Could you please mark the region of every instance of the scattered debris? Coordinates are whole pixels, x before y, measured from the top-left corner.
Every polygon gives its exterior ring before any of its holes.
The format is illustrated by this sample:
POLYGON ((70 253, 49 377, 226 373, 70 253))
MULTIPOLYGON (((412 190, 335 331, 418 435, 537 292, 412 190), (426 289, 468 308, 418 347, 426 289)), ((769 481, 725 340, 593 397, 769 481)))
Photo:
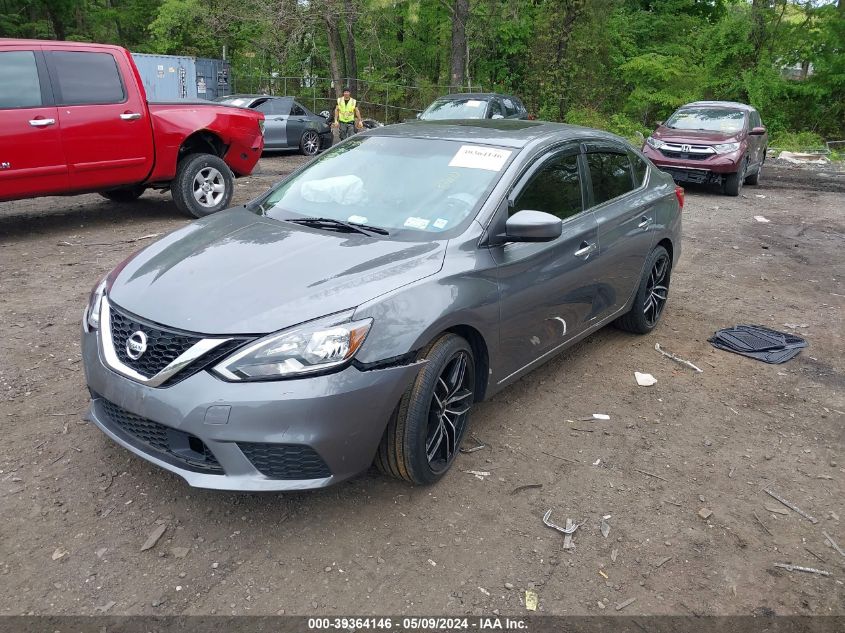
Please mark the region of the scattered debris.
POLYGON ((175 547, 171 549, 172 555, 176 558, 182 559, 186 557, 189 553, 190 549, 186 547, 175 547))
POLYGON ((830 572, 825 571, 814 568, 800 566, 789 564, 778 563, 774 563, 775 567, 783 569, 790 572, 797 571, 816 574, 824 576, 830 576, 830 572))
POLYGON ((530 484, 526 484, 518 486, 511 491, 510 494, 513 495, 525 490, 542 488, 544 484, 538 483, 534 483, 530 484))
POLYGON ((525 606, 527 610, 532 611, 536 611, 538 606, 538 596, 535 591, 529 590, 525 590, 525 606))
POLYGON ((814 524, 818 523, 818 520, 805 512, 795 505, 768 489, 764 489, 764 492, 768 494, 775 499, 787 507, 796 512, 803 517, 807 519, 814 524))
POLYGON ((101 606, 95 606, 93 610, 105 613, 118 603, 112 600, 101 606))
POLYGON ((674 558, 672 556, 668 556, 659 560, 655 565, 656 569, 661 567, 668 562, 674 558))
MULTIPOLYGON (((765 199, 767 196, 763 194, 755 194, 755 196, 756 198, 765 199)), ((755 220, 756 219, 762 216, 755 216, 755 220)))
POLYGON ((600 526, 601 533, 604 538, 608 537, 610 530, 610 526, 607 520, 610 518, 610 515, 604 516, 601 521, 600 526))
POLYGON ((476 445, 468 448, 461 447, 459 452, 466 454, 473 453, 482 449, 486 447, 487 445, 471 435, 470 437, 476 442, 476 445))
POLYGON ((487 471, 466 470, 465 473, 474 475, 478 479, 483 481, 485 477, 490 476, 491 473, 487 471))
MULTIPOLYGON (((575 548, 572 542, 572 534, 566 534, 564 537, 563 549, 568 550, 575 548)), ((567 518, 566 521, 566 530, 573 529, 574 522, 571 519, 567 518)))
POLYGON ((560 456, 546 452, 547 451, 539 451, 539 452, 548 456, 567 462, 576 464, 581 462, 577 460, 572 459, 560 456))
POLYGON ((805 545, 804 549, 813 556, 820 561, 824 563, 828 562, 821 556, 811 550, 807 547, 805 545))
POLYGON ((513 584, 509 582, 505 582, 504 584, 504 588, 508 590, 512 590, 514 589, 514 585, 513 584))
POLYGON ((610 416, 606 414, 596 413, 595 413, 591 415, 593 419, 602 420, 610 420, 610 416))
POLYGON ((610 577, 602 570, 600 570, 598 571, 599 575, 600 575, 607 580, 610 577))
POLYGON ((58 560, 69 554, 69 551, 62 547, 58 547, 53 552, 51 557, 53 561, 58 560))
POLYGON ((688 367, 694 370, 698 373, 703 373, 703 370, 698 367, 689 361, 679 357, 674 354, 664 350, 660 347, 659 343, 655 343, 655 350, 664 356, 678 363, 688 367))
POLYGON ((830 544, 841 556, 845 557, 845 551, 835 542, 831 536, 824 531, 821 531, 823 535, 830 544))
POLYGON ((620 611, 631 604, 636 601, 636 598, 630 598, 620 603, 617 603, 615 607, 616 611, 620 611))
POLYGON ((770 364, 779 364, 789 361, 808 345, 807 340, 792 334, 781 332, 757 325, 738 325, 733 327, 719 330, 708 340, 713 347, 758 360, 770 364))
POLYGON ((812 153, 801 153, 797 152, 781 151, 777 157, 776 161, 781 161, 793 164, 804 164, 825 165, 830 163, 830 159, 823 155, 812 153))
POLYGON ((600 458, 591 464, 594 466, 599 466, 601 464, 601 460, 600 458))
POLYGON ((108 550, 105 546, 96 550, 95 553, 98 559, 102 559, 102 558, 108 550))
POLYGON ((770 512, 783 515, 788 515, 790 510, 780 507, 776 507, 771 504, 764 504, 764 509, 770 512))
POLYGON ((810 324, 802 323, 784 323, 783 325, 788 328, 793 329, 801 329, 808 328, 810 324))
POLYGON ((754 216, 754 218, 757 222, 762 223, 769 223, 770 221, 766 218, 764 216, 756 215, 758 216, 754 216))
POLYGON ((613 548, 611 552, 611 561, 614 562, 617 560, 618 554, 618 550, 617 548, 613 548))
POLYGON ((701 508, 697 513, 700 518, 706 520, 714 513, 709 509, 707 508, 701 508))
POLYGON ((437 565, 437 563, 432 559, 428 559, 427 561, 432 567, 436 567, 437 565))
POLYGON ((592 433, 595 431, 592 429, 586 429, 575 427, 574 426, 569 428, 573 429, 571 430, 582 432, 592 433))
POLYGON ((140 551, 145 551, 151 549, 156 545, 158 541, 167 529, 167 524, 160 524, 162 525, 157 525, 155 529, 151 532, 147 539, 141 547, 140 551))
POLYGON ((657 381, 652 374, 635 371, 634 373, 636 381, 639 386, 653 386, 657 381))
POLYGON ((773 536, 773 534, 756 514, 756 513, 752 512, 753 515, 756 520, 767 533, 771 536, 773 536))
POLYGON ((640 469, 634 468, 635 471, 648 476, 653 477, 668 483, 668 480, 656 474, 646 471, 640 469))
POLYGON ((575 532, 584 522, 570 526, 571 520, 567 518, 567 527, 565 528, 553 523, 550 519, 552 509, 549 509, 543 517, 543 522, 546 526, 559 531, 564 534, 569 535, 575 532))

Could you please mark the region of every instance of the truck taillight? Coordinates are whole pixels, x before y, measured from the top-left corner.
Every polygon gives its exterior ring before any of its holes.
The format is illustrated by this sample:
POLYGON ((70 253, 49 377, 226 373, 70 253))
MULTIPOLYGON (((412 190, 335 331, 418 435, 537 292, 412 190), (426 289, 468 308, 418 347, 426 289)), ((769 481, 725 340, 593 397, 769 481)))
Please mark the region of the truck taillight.
POLYGON ((684 207, 685 199, 685 190, 681 187, 676 185, 675 189, 675 193, 679 204, 679 209, 682 211, 684 207))

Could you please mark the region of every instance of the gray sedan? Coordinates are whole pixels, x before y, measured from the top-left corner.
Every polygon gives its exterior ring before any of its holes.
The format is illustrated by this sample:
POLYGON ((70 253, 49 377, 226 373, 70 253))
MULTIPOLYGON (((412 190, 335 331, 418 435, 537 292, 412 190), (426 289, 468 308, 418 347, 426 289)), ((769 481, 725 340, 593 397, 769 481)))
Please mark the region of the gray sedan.
POLYGON ((332 145, 333 137, 329 123, 323 116, 313 113, 289 95, 281 97, 261 95, 237 94, 217 98, 216 101, 223 104, 258 110, 265 115, 264 132, 265 150, 290 149, 299 149, 301 153, 310 156, 332 145))
POLYGON ((435 482, 451 467, 468 427, 471 408, 608 323, 642 335, 656 327, 667 301, 671 273, 680 255, 682 190, 623 139, 594 130, 541 122, 501 121, 414 123, 384 127, 358 134, 296 171, 254 202, 198 220, 128 258, 94 287, 84 318, 82 344, 85 373, 92 399, 89 418, 118 444, 199 487, 235 490, 290 490, 325 487, 365 471, 373 462, 385 473, 420 485, 435 482))

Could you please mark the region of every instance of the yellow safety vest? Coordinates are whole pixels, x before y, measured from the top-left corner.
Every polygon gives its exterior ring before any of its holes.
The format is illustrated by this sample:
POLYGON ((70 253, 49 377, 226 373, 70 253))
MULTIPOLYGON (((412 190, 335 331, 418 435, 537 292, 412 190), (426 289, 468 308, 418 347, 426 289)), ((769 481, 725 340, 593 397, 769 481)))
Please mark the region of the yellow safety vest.
POLYGON ((337 98, 337 105, 339 109, 339 121, 345 123, 353 123, 355 116, 356 100, 351 97, 347 103, 343 97, 337 98))

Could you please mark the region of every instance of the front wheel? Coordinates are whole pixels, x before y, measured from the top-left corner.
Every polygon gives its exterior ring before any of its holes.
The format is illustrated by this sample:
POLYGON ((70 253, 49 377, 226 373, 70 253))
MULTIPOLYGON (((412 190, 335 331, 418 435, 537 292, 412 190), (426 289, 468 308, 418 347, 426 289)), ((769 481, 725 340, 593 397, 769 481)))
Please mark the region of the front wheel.
POLYGON ((433 483, 442 477, 451 466, 458 452, 468 424, 470 410, 475 400, 475 362, 472 349, 466 340, 454 334, 444 334, 423 352, 422 357, 428 361, 404 396, 388 424, 375 458, 376 466, 384 473, 419 485, 433 483))
POLYGON ((666 249, 662 246, 657 246, 649 255, 644 270, 631 310, 615 321, 618 328, 631 332, 641 334, 645 334, 653 330, 657 324, 668 299, 668 292, 671 274, 671 259, 666 249))
POLYGON ((234 177, 229 167, 220 157, 209 154, 193 154, 182 159, 177 168, 176 176, 171 185, 171 193, 178 210, 197 218, 204 217, 228 207, 232 199, 234 187, 234 177))
POLYGON ((306 130, 302 136, 300 144, 301 153, 307 156, 312 156, 318 154, 320 147, 320 139, 318 133, 313 130, 306 130))
POLYGON ((757 171, 753 174, 745 177, 745 184, 750 185, 758 185, 762 171, 763 165, 761 162, 758 166, 757 171))
POLYGON ((747 162, 743 162, 740 167, 738 172, 725 175, 722 185, 723 193, 729 196, 737 196, 740 194, 745 178, 747 167, 747 162))

